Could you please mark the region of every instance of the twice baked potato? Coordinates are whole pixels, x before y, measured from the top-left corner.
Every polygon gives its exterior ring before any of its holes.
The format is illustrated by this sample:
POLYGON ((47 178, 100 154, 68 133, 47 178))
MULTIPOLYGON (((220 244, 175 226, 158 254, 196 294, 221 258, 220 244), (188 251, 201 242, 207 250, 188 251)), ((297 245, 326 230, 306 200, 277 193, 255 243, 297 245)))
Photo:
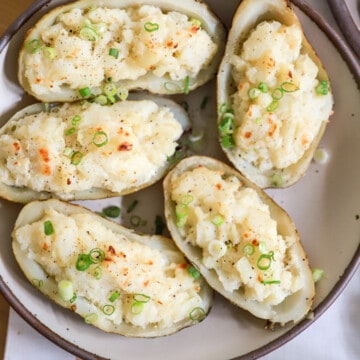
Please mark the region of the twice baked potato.
POLYGON ((167 175, 164 180, 165 210, 166 221, 172 237, 179 248, 201 273, 211 287, 233 303, 258 317, 276 323, 284 324, 292 321, 297 322, 304 318, 310 310, 314 295, 314 283, 308 261, 294 224, 286 212, 263 191, 234 169, 217 160, 201 156, 193 156, 180 161, 167 175))
POLYGON ((35 201, 27 205, 21 210, 12 233, 13 241, 12 245, 16 260, 27 278, 44 294, 56 303, 77 313, 87 322, 105 331, 132 337, 155 337, 167 335, 203 320, 209 311, 212 301, 212 290, 195 271, 177 248, 171 239, 161 236, 140 235, 131 230, 104 218, 80 206, 66 203, 56 199, 43 201, 35 201))
POLYGON ((306 172, 315 151, 324 133, 329 118, 332 113, 333 101, 329 78, 319 58, 305 37, 301 24, 291 6, 290 0, 243 0, 239 6, 234 16, 228 38, 224 57, 220 66, 217 81, 218 129, 221 146, 230 161, 248 178, 262 188, 273 187, 284 187, 294 184, 306 172))
POLYGON ((176 150, 178 140, 189 123, 188 115, 181 106, 170 100, 150 96, 142 100, 126 100, 107 106, 87 102, 67 103, 45 108, 43 103, 31 105, 16 113, 0 130, 0 196, 15 202, 26 203, 36 199, 57 198, 68 200, 96 199, 128 194, 150 185, 159 180, 172 165, 168 160, 176 150))
POLYGON ((225 30, 219 20, 204 3, 194 0, 185 0, 177 2, 169 0, 102 0, 80 0, 55 8, 41 18, 26 35, 19 57, 18 79, 23 88, 31 95, 44 102, 61 101, 71 101, 103 93, 106 82, 110 77, 115 85, 128 90, 141 89, 158 94, 186 93, 205 83, 215 75, 222 57, 225 44, 225 30))

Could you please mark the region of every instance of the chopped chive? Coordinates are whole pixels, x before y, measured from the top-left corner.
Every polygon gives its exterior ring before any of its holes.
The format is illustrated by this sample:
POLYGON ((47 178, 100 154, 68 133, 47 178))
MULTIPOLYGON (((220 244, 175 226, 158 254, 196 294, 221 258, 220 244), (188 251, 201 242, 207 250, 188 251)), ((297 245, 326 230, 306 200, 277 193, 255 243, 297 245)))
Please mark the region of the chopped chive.
POLYGON ((95 29, 89 26, 84 26, 80 31, 80 35, 81 39, 88 41, 92 41, 93 42, 97 41, 99 37, 95 29))
POLYGON ((91 95, 91 91, 89 87, 87 87, 79 89, 79 93, 82 98, 83 96, 83 98, 88 96, 91 95))
POLYGON ((133 211, 136 207, 138 204, 138 200, 134 200, 129 206, 127 209, 127 213, 129 213, 133 211))
POLYGON ((49 220, 48 220, 44 222, 44 231, 45 235, 49 236, 50 235, 54 234, 54 228, 52 222, 49 220))
POLYGON ((26 43, 26 49, 28 53, 34 54, 39 51, 42 45, 41 41, 38 39, 34 39, 26 43))
POLYGON ((317 85, 315 89, 316 93, 320 95, 324 95, 328 94, 329 90, 329 84, 327 80, 321 80, 318 85, 317 85))
POLYGON ((109 300, 110 302, 114 302, 120 295, 120 292, 117 290, 116 290, 110 295, 109 300))
POLYGON ((261 283, 265 285, 275 284, 279 284, 282 282, 279 280, 261 280, 261 283))
POLYGON ((74 134, 76 132, 76 128, 74 127, 72 127, 68 129, 65 131, 65 136, 68 136, 74 134))
POLYGON ((232 136, 230 135, 225 135, 221 137, 221 143, 224 148, 230 148, 234 147, 235 143, 235 142, 232 136))
POLYGON ((268 91, 268 87, 266 83, 262 82, 261 81, 258 85, 258 89, 263 93, 267 93, 268 91))
POLYGON ((77 115, 72 118, 71 123, 73 126, 77 126, 78 124, 81 120, 81 116, 79 115, 77 115))
POLYGON ((72 297, 69 301, 71 302, 69 303, 74 303, 75 302, 77 298, 77 294, 75 292, 72 297))
POLYGON ((189 211, 188 205, 184 204, 177 204, 175 208, 175 213, 177 218, 182 218, 187 216, 189 211))
POLYGON ((196 280, 200 277, 200 272, 193 266, 189 266, 187 269, 188 273, 196 280))

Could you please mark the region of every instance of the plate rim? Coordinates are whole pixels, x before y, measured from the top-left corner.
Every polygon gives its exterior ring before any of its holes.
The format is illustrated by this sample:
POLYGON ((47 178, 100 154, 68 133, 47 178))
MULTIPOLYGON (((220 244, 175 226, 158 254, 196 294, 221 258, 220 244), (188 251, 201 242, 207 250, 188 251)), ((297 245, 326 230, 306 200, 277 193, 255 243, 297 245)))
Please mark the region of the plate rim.
MULTIPOLYGON (((314 310, 312 319, 304 319, 282 335, 257 349, 251 351, 232 360, 252 360, 270 353, 284 345, 305 330, 319 318, 336 300, 346 287, 357 270, 360 266, 360 242, 352 258, 339 279, 328 294, 314 310)), ((27 309, 15 295, 0 275, 0 292, 13 309, 33 328, 42 335, 49 340, 66 351, 87 360, 101 360, 105 358, 90 352, 56 334, 27 309)), ((298 8, 311 20, 318 26, 336 48, 352 74, 357 85, 360 90, 360 64, 358 59, 346 41, 340 36, 336 30, 332 28, 322 15, 321 15, 304 0, 287 0, 293 5, 298 8)), ((0 38, 0 54, 11 40, 18 30, 38 11, 52 2, 52 0, 36 0, 9 26, 0 38)), ((330 8, 333 1, 329 1, 330 8)))

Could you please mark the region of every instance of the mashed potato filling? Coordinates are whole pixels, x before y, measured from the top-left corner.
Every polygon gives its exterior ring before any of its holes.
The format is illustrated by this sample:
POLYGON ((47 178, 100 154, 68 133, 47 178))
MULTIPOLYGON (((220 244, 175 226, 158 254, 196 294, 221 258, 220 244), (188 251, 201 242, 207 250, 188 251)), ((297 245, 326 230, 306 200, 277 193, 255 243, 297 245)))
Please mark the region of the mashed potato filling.
POLYGON ((234 125, 235 129, 233 135, 238 153, 249 162, 262 171, 273 169, 283 169, 297 162, 303 155, 317 135, 323 121, 327 121, 332 110, 332 97, 330 93, 325 94, 319 94, 314 90, 320 82, 317 78, 318 68, 308 55, 302 53, 302 31, 296 26, 285 26, 276 21, 260 23, 244 43, 240 53, 232 56, 231 63, 233 67, 233 76, 237 86, 237 90, 232 96, 232 106, 235 113, 234 125))
POLYGON ((18 228, 15 235, 21 248, 29 259, 38 263, 45 272, 57 282, 66 280, 72 283, 75 296, 68 303, 69 307, 77 307, 80 314, 86 316, 94 314, 111 321, 116 324, 127 323, 141 327, 156 324, 160 328, 167 327, 188 317, 192 310, 203 303, 199 295, 200 287, 198 281, 192 277, 187 269, 189 265, 179 252, 171 257, 162 253, 160 249, 151 248, 141 243, 131 241, 123 235, 115 233, 86 213, 80 213, 67 216, 52 209, 47 209, 43 217, 37 221, 18 228), (91 250, 95 250, 99 260, 84 270, 78 270, 76 264, 80 254, 89 254, 91 250), (44 222, 51 222, 54 230, 53 234, 45 235, 44 230, 44 222), (84 303, 81 298, 87 299, 94 306, 82 309, 84 303))
POLYGON ((43 30, 38 40, 52 51, 38 51, 31 47, 30 55, 26 57, 26 77, 36 93, 58 92, 61 86, 67 85, 72 89, 80 89, 86 87, 99 87, 106 79, 110 78, 115 82, 122 80, 135 80, 149 72, 158 77, 165 76, 173 80, 183 80, 188 76, 192 77, 209 64, 218 47, 198 21, 190 18, 183 14, 173 11, 165 13, 158 7, 147 5, 132 8, 118 9, 99 7, 87 9, 73 9, 58 16, 57 20, 54 24, 43 30))
POLYGON ((208 269, 213 269, 227 291, 243 291, 245 299, 258 301, 273 305, 281 303, 284 299, 304 286, 297 264, 302 259, 297 259, 291 250, 291 245, 297 240, 291 236, 284 237, 277 232, 277 223, 271 218, 268 206, 264 204, 253 189, 244 187, 237 177, 233 176, 224 177, 222 172, 201 166, 178 176, 172 183, 171 194, 172 199, 176 204, 177 225, 182 236, 193 245, 202 249, 203 263, 208 269))
POLYGON ((102 106, 95 103, 75 104, 65 104, 46 112, 25 116, 14 124, 8 131, 0 135, 0 176, 3 183, 12 186, 29 188, 36 191, 48 191, 68 194, 72 192, 98 188, 119 192, 126 188, 139 186, 150 181, 167 162, 167 158, 173 154, 177 145, 176 141, 182 135, 182 127, 168 108, 159 106, 152 100, 118 102, 111 106, 102 106))

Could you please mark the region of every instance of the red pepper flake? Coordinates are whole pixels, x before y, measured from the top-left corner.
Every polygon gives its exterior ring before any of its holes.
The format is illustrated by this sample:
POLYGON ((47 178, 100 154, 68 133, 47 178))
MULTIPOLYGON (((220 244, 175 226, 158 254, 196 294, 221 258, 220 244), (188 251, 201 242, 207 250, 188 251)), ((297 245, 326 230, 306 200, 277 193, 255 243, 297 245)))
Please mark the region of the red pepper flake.
POLYGON ((217 190, 221 190, 222 189, 222 185, 219 183, 218 182, 215 186, 217 190))
POLYGON ((14 142, 13 145, 14 148, 17 153, 20 149, 20 144, 18 142, 14 142))
POLYGON ((252 133, 250 132, 246 132, 244 135, 245 138, 249 139, 252 135, 252 133))
POLYGON ((123 276, 127 276, 128 274, 129 269, 126 267, 122 269, 122 272, 123 276))
POLYGON ((292 78, 293 76, 291 69, 290 71, 289 69, 288 74, 289 78, 292 78))
POLYGON ((157 302, 158 304, 163 305, 163 302, 161 300, 157 300, 157 302))
POLYGON ((249 232, 248 234, 247 232, 243 234, 243 237, 248 238, 249 236, 249 232))
POLYGON ((43 161, 45 162, 49 162, 50 160, 49 153, 47 149, 45 148, 41 148, 40 147, 39 152, 41 156, 43 161))
POLYGON ((253 239, 252 242, 252 243, 254 246, 258 246, 259 245, 259 241, 257 239, 253 239))
POLYGON ((133 147, 133 144, 126 142, 124 142, 118 146, 118 151, 131 151, 133 147))
POLYGON ((35 81, 37 83, 41 83, 42 82, 42 78, 36 78, 35 81))
POLYGON ((120 254, 121 257, 126 258, 127 257, 125 253, 121 251, 120 254))
POLYGON ((48 249, 48 244, 45 242, 44 242, 42 247, 43 249, 43 250, 47 251, 48 249))
POLYGON ((147 280, 143 282, 143 284, 146 288, 149 284, 149 280, 147 280))
POLYGON ((182 269, 187 269, 189 265, 186 263, 181 263, 183 264, 179 264, 178 267, 182 269))
POLYGON ((76 304, 72 304, 70 307, 70 309, 74 312, 75 312, 77 308, 76 304))
POLYGON ((71 183, 72 183, 70 178, 67 178, 67 185, 71 185, 71 183))
POLYGON ((194 34, 196 34, 200 28, 199 26, 195 25, 194 25, 190 28, 190 32, 194 34))
POLYGON ((262 282, 262 279, 261 275, 258 275, 257 280, 260 282, 262 282))
POLYGON ((201 290, 200 286, 195 286, 197 287, 194 287, 195 292, 200 292, 200 288, 201 290))
POLYGON ((146 263, 149 265, 153 265, 155 263, 151 260, 150 260, 146 263))
POLYGON ((104 261, 110 262, 114 262, 115 264, 115 260, 113 258, 109 257, 105 257, 104 261))
POLYGON ((117 254, 116 253, 116 252, 113 246, 110 245, 108 248, 108 251, 113 255, 117 254))
POLYGON ((273 123, 269 132, 268 133, 268 134, 271 138, 274 134, 277 128, 277 124, 275 123, 273 123))

